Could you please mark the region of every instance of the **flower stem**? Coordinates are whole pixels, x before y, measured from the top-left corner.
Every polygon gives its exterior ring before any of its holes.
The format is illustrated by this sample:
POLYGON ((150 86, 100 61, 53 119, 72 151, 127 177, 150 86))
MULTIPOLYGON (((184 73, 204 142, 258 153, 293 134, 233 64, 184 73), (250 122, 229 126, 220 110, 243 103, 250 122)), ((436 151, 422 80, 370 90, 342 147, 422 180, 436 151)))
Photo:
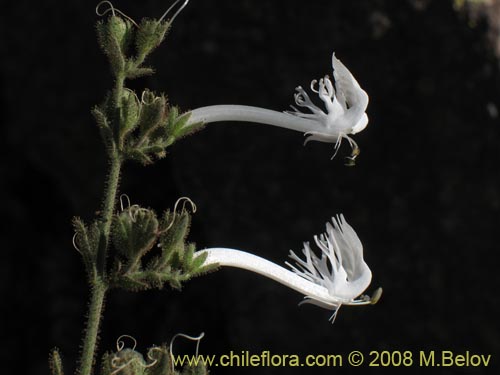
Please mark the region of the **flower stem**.
POLYGON ((214 106, 203 107, 190 111, 191 115, 186 126, 199 122, 206 123, 228 121, 237 121, 257 123, 280 127, 302 132, 316 131, 321 129, 321 124, 316 121, 296 116, 286 113, 256 107, 240 105, 212 105, 214 106))
POLYGON ((80 366, 77 374, 82 375, 91 375, 94 362, 95 353, 100 322, 104 306, 105 295, 107 290, 107 285, 98 277, 92 288, 91 297, 87 319, 87 322, 83 344, 80 366))

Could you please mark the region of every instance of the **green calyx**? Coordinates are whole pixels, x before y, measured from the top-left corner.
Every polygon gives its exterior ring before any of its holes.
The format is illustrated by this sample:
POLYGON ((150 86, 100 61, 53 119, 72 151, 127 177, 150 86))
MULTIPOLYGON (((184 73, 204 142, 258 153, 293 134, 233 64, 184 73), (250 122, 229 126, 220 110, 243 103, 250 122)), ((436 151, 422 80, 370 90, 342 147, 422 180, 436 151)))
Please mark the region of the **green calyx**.
MULTIPOLYGON (((136 160, 144 164, 152 164, 154 160, 165 156, 167 147, 202 126, 185 126, 189 115, 181 114, 178 108, 169 106, 166 96, 145 89, 140 96, 125 86, 126 81, 154 73, 153 69, 143 64, 151 52, 161 44, 170 26, 169 22, 144 19, 138 24, 113 7, 109 1, 103 1, 97 7, 106 2, 112 15, 97 23, 96 30, 100 46, 109 61, 114 81, 113 87, 100 105, 93 107, 92 113, 107 148, 110 170, 106 181, 102 208, 98 218, 88 223, 79 218, 72 219, 75 232, 73 244, 82 257, 90 287, 90 300, 77 375, 92 375, 97 348, 99 330, 106 295, 113 287, 134 291, 162 287, 167 284, 179 289, 183 282, 212 268, 203 266, 206 256, 196 254, 194 244, 186 242, 191 217, 188 212, 174 213, 168 212, 159 219, 153 210, 134 205, 117 211, 116 206, 123 165, 127 160, 136 160)), ((140 353, 126 349, 103 356, 101 375, 123 374, 140 375, 180 374, 172 367, 167 347, 150 349, 146 360, 140 353)), ((51 354, 49 360, 52 375, 64 375, 60 353, 56 348, 51 354)), ((198 366, 184 370, 182 374, 207 374, 206 368, 198 366)))
POLYGON ((140 24, 135 39, 135 45, 137 53, 135 62, 141 64, 146 57, 150 53, 161 44, 170 26, 169 22, 146 19, 143 19, 140 24))
POLYGON ((126 260, 127 272, 133 272, 139 269, 139 263, 142 257, 154 246, 157 236, 159 224, 155 214, 152 210, 144 209, 137 206, 132 206, 114 217, 112 232, 112 237, 113 243, 119 254, 126 260))
POLYGON ((186 364, 181 371, 177 371, 173 366, 170 351, 167 345, 151 347, 146 354, 147 361, 142 354, 132 349, 123 349, 114 353, 105 353, 102 358, 101 363, 101 375, 112 375, 116 374, 133 375, 206 375, 209 373, 205 364, 201 360, 196 364, 186 364))
POLYGON ((101 257, 99 256, 104 250, 103 230, 101 221, 96 220, 89 225, 85 224, 80 218, 76 217, 73 220, 73 227, 75 232, 74 241, 74 245, 81 255, 86 269, 89 280, 93 283, 98 277, 102 277, 105 275, 100 274, 98 270, 100 269, 99 262, 101 257))
POLYGON ((110 63, 112 71, 116 81, 116 87, 107 96, 106 100, 100 105, 93 108, 92 112, 104 140, 110 152, 114 155, 118 155, 124 160, 135 160, 145 165, 153 163, 155 159, 163 158, 166 154, 166 149, 176 141, 202 128, 202 124, 186 127, 188 116, 182 115, 176 107, 169 107, 166 96, 162 94, 158 95, 146 89, 139 98, 135 92, 124 87, 125 79, 132 79, 153 73, 153 68, 142 66, 145 60, 153 50, 161 44, 170 26, 169 22, 144 19, 137 25, 129 20, 118 15, 113 15, 98 23, 96 28, 100 45, 110 63))
POLYGON ((139 25, 135 25, 129 20, 116 15, 112 15, 105 20, 98 22, 96 27, 100 46, 110 61, 112 71, 115 77, 119 77, 123 75, 127 78, 135 78, 154 73, 151 68, 142 66, 143 62, 152 51, 161 44, 170 26, 169 22, 143 19, 139 25))
POLYGON ((115 215, 112 228, 112 240, 116 255, 110 277, 112 286, 132 290, 141 290, 155 288, 162 288, 165 283, 169 283, 173 288, 180 288, 184 281, 209 271, 209 267, 203 267, 206 255, 195 256, 195 245, 186 241, 191 220, 190 214, 185 210, 179 213, 166 212, 161 220, 158 220, 154 211, 134 205, 115 215))

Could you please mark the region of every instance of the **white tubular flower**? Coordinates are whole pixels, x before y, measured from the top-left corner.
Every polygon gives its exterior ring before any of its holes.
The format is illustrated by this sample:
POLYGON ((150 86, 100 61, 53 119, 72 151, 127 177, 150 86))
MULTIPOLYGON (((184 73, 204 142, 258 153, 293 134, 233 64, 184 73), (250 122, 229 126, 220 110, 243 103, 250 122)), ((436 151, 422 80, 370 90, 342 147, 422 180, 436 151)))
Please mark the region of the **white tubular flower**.
POLYGON ((315 241, 321 251, 321 257, 316 256, 311 250, 309 243, 304 243, 303 253, 306 260, 301 260, 292 250, 289 255, 296 263, 296 267, 286 262, 291 267, 292 271, 286 269, 265 259, 243 251, 223 248, 206 249, 198 252, 197 256, 204 254, 208 255, 203 265, 213 265, 235 267, 255 272, 272 279, 301 293, 306 297, 302 303, 311 303, 327 309, 333 310, 332 323, 341 305, 362 305, 375 304, 381 296, 381 288, 377 289, 372 298, 361 294, 370 284, 372 275, 371 271, 363 259, 363 249, 360 241, 352 227, 350 227, 341 215, 326 225, 326 233, 315 237, 315 241))
POLYGON ((295 99, 296 106, 307 109, 311 113, 304 113, 292 105, 293 111, 279 112, 256 107, 237 105, 218 105, 199 108, 189 112, 190 116, 186 126, 198 123, 207 123, 223 121, 238 121, 259 123, 281 127, 302 132, 307 136, 305 143, 312 140, 330 143, 335 143, 335 156, 341 144, 342 139, 347 139, 352 149, 350 160, 352 164, 359 153, 359 148, 349 134, 355 134, 363 130, 367 126, 368 120, 366 109, 369 101, 367 93, 360 86, 348 69, 333 54, 332 61, 334 83, 326 76, 318 81, 313 79, 310 86, 313 92, 317 94, 325 106, 326 112, 315 105, 306 92, 301 86, 296 88, 295 99))
POLYGON ((363 90, 350 72, 333 53, 332 61, 334 84, 327 75, 318 81, 313 79, 310 86, 311 90, 318 95, 326 108, 326 112, 321 109, 314 104, 305 90, 300 86, 296 88, 295 101, 297 106, 308 109, 311 113, 304 113, 292 106, 293 111, 287 112, 295 116, 317 122, 319 126, 306 132, 307 138, 305 143, 311 140, 335 143, 335 155, 339 148, 343 138, 347 139, 353 149, 352 160, 359 154, 359 148, 352 138, 347 134, 356 134, 363 130, 368 124, 368 118, 366 111, 369 100, 367 93, 363 90))

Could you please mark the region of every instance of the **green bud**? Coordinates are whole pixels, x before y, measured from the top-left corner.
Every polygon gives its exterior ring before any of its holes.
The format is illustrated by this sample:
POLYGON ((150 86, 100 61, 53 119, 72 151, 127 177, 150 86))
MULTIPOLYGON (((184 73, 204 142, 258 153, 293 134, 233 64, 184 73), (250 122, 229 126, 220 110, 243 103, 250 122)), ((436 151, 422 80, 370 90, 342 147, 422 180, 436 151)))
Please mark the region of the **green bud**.
POLYGON ((126 55, 132 40, 134 31, 133 26, 130 21, 122 19, 121 17, 115 16, 111 16, 105 21, 98 22, 96 27, 100 45, 106 55, 107 55, 111 65, 113 73, 117 76, 123 73, 125 69, 126 55))
POLYGON ((191 365, 193 366, 188 365, 184 366, 184 367, 180 375, 207 375, 210 373, 209 372, 204 364, 203 364, 201 360, 197 365, 191 365))
POLYGON ((157 96, 152 92, 148 90, 144 90, 142 97, 142 103, 141 114, 138 122, 139 132, 140 132, 139 137, 141 139, 146 137, 153 131, 159 127, 162 123, 164 119, 166 109, 167 99, 163 96, 157 96))
POLYGON ((102 137, 106 144, 109 144, 113 138, 113 133, 106 115, 105 116, 104 112, 101 107, 97 106, 95 106, 92 110, 91 112, 95 119, 99 129, 102 137))
POLYGON ((202 123, 191 124, 188 126, 186 126, 188 121, 190 117, 190 113, 184 114, 179 114, 179 109, 175 106, 170 108, 167 118, 167 134, 171 137, 176 141, 184 137, 192 134, 204 128, 204 124, 202 123))
POLYGON ((108 21, 107 29, 110 36, 114 38, 117 42, 121 49, 124 55, 126 54, 128 46, 129 47, 132 36, 134 30, 131 22, 120 17, 116 16, 111 16, 108 21))
POLYGON ((139 268, 141 258, 152 248, 156 241, 158 230, 158 221, 155 214, 152 210, 145 209, 137 206, 133 206, 125 210, 115 217, 112 230, 112 237, 113 243, 119 254, 123 256, 128 262, 128 269, 125 271, 134 270, 139 268))
POLYGON ((139 116, 140 112, 140 104, 134 92, 130 90, 123 90, 122 102, 120 108, 120 136, 119 134, 120 143, 122 146, 126 136, 134 130, 138 123, 139 116))
POLYGON ((151 360, 156 361, 154 365, 151 366, 146 369, 145 375, 173 375, 177 372, 172 372, 172 368, 170 358, 170 353, 169 349, 165 346, 155 347, 149 349, 147 357, 153 359, 151 360))
POLYGON ((170 26, 168 22, 155 20, 143 19, 139 27, 135 40, 136 44, 137 58, 137 64, 140 65, 144 60, 146 56, 150 53, 162 42, 169 27, 170 26))
POLYGON ((73 227, 75 231, 74 245, 81 254, 89 277, 92 279, 97 275, 96 265, 98 260, 98 255, 104 246, 101 227, 101 222, 95 221, 88 227, 80 218, 76 217, 73 220, 73 227))
POLYGON ((127 348, 111 354, 104 354, 101 369, 101 375, 113 375, 118 373, 122 375, 145 375, 146 373, 147 364, 142 354, 134 350, 127 348))
POLYGON ((164 231, 160 237, 160 245, 162 249, 162 260, 160 263, 165 264, 171 261, 174 268, 182 266, 178 264, 184 257, 185 245, 185 241, 190 229, 191 217, 187 209, 180 212, 174 213, 167 211, 164 216, 162 224, 163 231, 164 231))

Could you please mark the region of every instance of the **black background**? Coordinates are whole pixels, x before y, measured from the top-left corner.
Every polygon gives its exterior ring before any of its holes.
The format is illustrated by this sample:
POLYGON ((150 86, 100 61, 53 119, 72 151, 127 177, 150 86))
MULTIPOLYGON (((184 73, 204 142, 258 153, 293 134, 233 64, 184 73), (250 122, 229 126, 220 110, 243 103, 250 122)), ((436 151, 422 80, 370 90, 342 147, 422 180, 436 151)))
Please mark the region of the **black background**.
MULTIPOLYGON (((135 202, 161 211, 172 206, 179 196, 189 196, 198 206, 190 237, 200 247, 225 246, 250 251, 282 264, 289 249, 300 250, 302 242, 323 231, 324 223, 334 214, 343 212, 364 243, 365 257, 374 274, 369 292, 382 285, 385 293, 377 306, 342 308, 333 327, 328 321, 329 312, 313 306, 296 307, 302 296, 258 275, 239 270, 225 269, 188 282, 181 293, 168 288, 137 294, 113 290, 107 300, 100 345, 101 351, 114 349, 116 338, 122 334, 134 335, 142 352, 151 345, 169 341, 175 333, 206 334, 199 349, 205 354, 248 351, 295 354, 342 353, 376 350, 449 350, 493 355, 491 367, 500 364, 500 344, 498 316, 500 197, 498 173, 500 122, 487 111, 500 100, 499 64, 486 37, 487 24, 480 22, 473 28, 466 16, 455 11, 450 1, 320 1, 192 0, 150 62, 158 74, 131 84, 136 90, 145 87, 168 93, 171 102, 186 110, 212 104, 248 104, 282 111, 292 104, 294 88, 331 72, 330 57, 334 50, 370 95, 368 128, 355 137, 362 151, 355 168, 343 167, 342 155, 349 154, 346 145, 332 162, 333 145, 312 143, 303 148, 301 133, 253 124, 215 124, 173 146, 167 158, 147 168, 128 163, 120 187, 135 202)), ((2 5, 0 51, 1 177, 2 247, 0 255, 2 373, 48 374, 46 358, 53 345, 61 348, 69 374, 77 357, 88 297, 83 269, 77 252, 72 248, 70 219, 75 214, 89 220, 99 207, 107 163, 89 108, 101 100, 112 83, 106 62, 95 41, 94 1, 18 1, 2 5)), ((156 0, 116 0, 115 6, 134 18, 160 16, 169 4, 156 0)), ((212 374, 350 373, 347 367, 311 370, 283 368, 212 369, 212 374)), ((494 372, 490 369, 440 368, 424 372, 468 374, 494 372)), ((192 353, 195 345, 177 341, 176 352, 192 353)), ((387 373, 388 369, 363 367, 358 373, 387 373)), ((402 373, 424 373, 417 366, 395 370, 402 373)))

